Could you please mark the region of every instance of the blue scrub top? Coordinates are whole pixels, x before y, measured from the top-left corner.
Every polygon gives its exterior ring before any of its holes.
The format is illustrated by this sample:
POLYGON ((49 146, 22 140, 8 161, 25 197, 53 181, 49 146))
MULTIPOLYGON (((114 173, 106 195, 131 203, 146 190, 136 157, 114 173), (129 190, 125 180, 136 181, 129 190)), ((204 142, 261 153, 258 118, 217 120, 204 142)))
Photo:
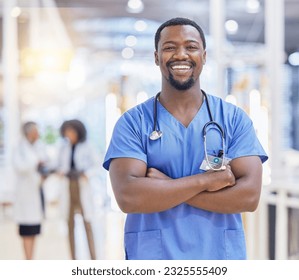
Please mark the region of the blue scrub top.
MULTIPOLYGON (((241 214, 220 214, 193 207, 183 203, 175 207, 162 212, 146 214, 128 214, 125 226, 125 250, 127 259, 246 259, 246 247, 241 214)), ((103 167, 108 170, 111 160, 115 158, 134 158, 144 161, 148 167, 154 167, 172 178, 179 178, 205 172, 199 168, 204 159, 203 136, 203 126, 210 121, 205 101, 191 123, 186 127, 174 117, 157 101, 157 108, 158 116, 157 121, 159 130, 163 131, 163 136, 159 140, 153 141, 148 138, 153 129, 153 112, 154 96, 145 102, 131 109, 122 115, 115 126, 112 138, 104 160, 103 167)), ((225 132, 225 150, 226 156, 232 159, 244 156, 258 155, 263 163, 268 158, 256 136, 251 120, 243 110, 212 95, 207 95, 214 120, 222 126, 225 132)), ((207 130, 207 150, 209 155, 217 156, 222 147, 222 140, 219 130, 214 126, 209 126, 207 130)))

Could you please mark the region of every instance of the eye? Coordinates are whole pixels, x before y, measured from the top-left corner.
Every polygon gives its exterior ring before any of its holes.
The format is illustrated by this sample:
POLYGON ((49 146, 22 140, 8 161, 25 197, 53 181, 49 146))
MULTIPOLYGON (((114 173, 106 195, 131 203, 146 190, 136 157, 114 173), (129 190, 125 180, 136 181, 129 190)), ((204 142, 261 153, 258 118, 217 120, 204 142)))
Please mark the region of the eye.
POLYGON ((194 50, 192 51, 198 50, 198 47, 194 45, 190 45, 186 47, 188 50, 194 50))
POLYGON ((163 51, 172 51, 176 48, 173 46, 165 46, 163 49, 163 51))

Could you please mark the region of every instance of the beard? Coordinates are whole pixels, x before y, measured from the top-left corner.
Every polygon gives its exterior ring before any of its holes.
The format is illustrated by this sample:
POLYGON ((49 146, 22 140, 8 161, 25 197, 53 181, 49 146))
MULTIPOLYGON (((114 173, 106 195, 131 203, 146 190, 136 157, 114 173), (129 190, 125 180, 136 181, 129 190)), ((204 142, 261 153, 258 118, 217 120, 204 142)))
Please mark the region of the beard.
POLYGON ((173 75, 170 73, 169 77, 169 81, 170 83, 175 89, 180 90, 187 90, 191 88, 195 83, 195 81, 193 77, 190 77, 187 81, 183 82, 180 82, 174 79, 173 75))

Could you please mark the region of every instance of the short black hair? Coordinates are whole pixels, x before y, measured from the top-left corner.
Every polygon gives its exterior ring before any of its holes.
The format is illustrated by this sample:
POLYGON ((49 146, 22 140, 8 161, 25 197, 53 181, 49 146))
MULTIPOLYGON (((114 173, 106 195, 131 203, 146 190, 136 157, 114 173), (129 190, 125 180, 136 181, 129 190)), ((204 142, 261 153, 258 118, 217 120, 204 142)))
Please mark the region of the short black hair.
POLYGON ((86 140, 87 136, 87 131, 84 125, 81 121, 76 119, 74 119, 70 120, 64 121, 60 128, 60 133, 64 138, 66 129, 70 128, 76 131, 78 136, 78 142, 83 142, 86 140))
POLYGON ((206 49, 206 42, 204 33, 202 29, 197 23, 192 20, 188 19, 189 18, 175 17, 177 18, 173 18, 163 23, 157 30, 155 36, 155 48, 156 52, 158 49, 158 45, 160 38, 161 31, 166 27, 170 26, 183 25, 190 25, 196 28, 198 31, 200 35, 203 45, 204 49, 206 49))

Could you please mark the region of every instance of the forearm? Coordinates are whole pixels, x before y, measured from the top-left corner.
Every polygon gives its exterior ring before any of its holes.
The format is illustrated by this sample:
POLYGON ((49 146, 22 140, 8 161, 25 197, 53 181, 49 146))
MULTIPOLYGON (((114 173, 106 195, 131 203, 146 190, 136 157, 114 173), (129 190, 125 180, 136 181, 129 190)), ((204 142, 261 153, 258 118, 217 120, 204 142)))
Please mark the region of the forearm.
POLYGON ((120 188, 114 185, 114 191, 116 199, 122 211, 126 213, 147 213, 163 211, 174 207, 188 200, 205 190, 204 184, 194 176, 177 179, 164 180, 162 179, 143 177, 132 177, 120 188))
POLYGON ((222 189, 216 192, 203 192, 191 198, 186 203, 194 207, 203 209, 208 211, 222 213, 232 213, 251 212, 255 210, 258 204, 260 195, 260 191, 261 187, 260 184, 253 184, 245 178, 243 178, 236 181, 236 185, 234 187, 222 189))

